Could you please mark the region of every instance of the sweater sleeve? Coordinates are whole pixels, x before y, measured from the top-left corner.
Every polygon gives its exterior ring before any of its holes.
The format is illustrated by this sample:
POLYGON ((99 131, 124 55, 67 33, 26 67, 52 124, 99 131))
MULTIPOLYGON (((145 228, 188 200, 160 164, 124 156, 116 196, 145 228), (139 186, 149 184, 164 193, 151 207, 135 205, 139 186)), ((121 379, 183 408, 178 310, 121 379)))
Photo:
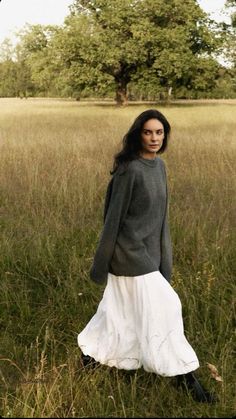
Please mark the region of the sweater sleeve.
POLYGON ((90 271, 90 277, 95 283, 102 284, 106 281, 109 270, 109 266, 114 250, 120 226, 128 210, 131 198, 134 184, 135 174, 133 170, 128 168, 127 170, 114 174, 112 180, 109 184, 105 202, 104 221, 104 225, 103 227, 90 271))
POLYGON ((165 165, 163 165, 164 169, 166 184, 166 208, 162 227, 161 236, 161 256, 160 271, 167 281, 169 282, 171 281, 172 267, 173 262, 172 257, 172 247, 171 238, 168 219, 168 210, 169 212, 168 203, 168 192, 167 179, 166 174, 165 165))

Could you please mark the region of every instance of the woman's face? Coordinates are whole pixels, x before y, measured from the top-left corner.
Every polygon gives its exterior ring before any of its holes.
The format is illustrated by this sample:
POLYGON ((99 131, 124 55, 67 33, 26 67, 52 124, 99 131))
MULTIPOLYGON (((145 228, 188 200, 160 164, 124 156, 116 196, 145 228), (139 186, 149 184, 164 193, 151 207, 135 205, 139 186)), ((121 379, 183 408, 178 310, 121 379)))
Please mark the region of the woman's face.
POLYGON ((157 119, 153 118, 144 123, 141 133, 141 141, 142 147, 141 156, 145 158, 149 158, 151 159, 156 157, 157 152, 162 146, 164 138, 164 127, 162 123, 157 119))

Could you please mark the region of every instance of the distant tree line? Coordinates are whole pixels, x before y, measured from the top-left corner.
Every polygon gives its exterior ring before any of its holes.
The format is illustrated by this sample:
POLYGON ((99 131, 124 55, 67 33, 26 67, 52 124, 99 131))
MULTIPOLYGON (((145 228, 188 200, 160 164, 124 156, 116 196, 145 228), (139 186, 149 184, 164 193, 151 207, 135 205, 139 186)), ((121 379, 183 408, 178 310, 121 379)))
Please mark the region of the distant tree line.
POLYGON ((118 104, 123 104, 128 100, 155 100, 175 98, 236 98, 236 74, 235 31, 236 23, 235 0, 226 0, 226 6, 230 11, 233 24, 218 24, 208 17, 195 0, 107 0, 75 0, 62 26, 42 25, 25 25, 18 35, 18 43, 14 48, 8 38, 0 45, 0 97, 27 97, 32 96, 86 98, 115 98, 118 104), (229 65, 220 64, 216 58, 223 54, 229 65))

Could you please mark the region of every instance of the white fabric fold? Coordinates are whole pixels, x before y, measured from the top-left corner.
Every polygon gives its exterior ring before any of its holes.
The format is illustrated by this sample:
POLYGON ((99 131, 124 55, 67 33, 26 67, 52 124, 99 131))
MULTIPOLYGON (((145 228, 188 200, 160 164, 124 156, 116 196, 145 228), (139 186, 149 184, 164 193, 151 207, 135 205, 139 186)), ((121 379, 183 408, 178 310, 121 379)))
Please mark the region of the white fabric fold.
POLYGON ((89 355, 102 364, 127 370, 136 369, 142 367, 147 371, 156 373, 163 376, 174 376, 192 371, 199 367, 199 362, 195 352, 185 337, 181 302, 175 290, 158 270, 147 274, 132 277, 124 276, 116 276, 109 272, 107 282, 103 296, 94 315, 78 336, 78 344, 84 354, 89 355))

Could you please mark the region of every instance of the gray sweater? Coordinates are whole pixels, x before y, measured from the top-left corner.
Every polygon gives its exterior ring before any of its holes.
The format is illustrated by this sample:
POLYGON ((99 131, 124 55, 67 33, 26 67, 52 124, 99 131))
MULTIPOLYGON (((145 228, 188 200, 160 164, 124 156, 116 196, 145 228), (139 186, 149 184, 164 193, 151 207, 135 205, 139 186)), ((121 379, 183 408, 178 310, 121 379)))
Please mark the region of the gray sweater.
POLYGON ((90 278, 97 283, 102 284, 106 281, 108 272, 118 276, 138 276, 159 270, 167 281, 171 281, 172 261, 172 247, 168 221, 168 194, 165 164, 161 158, 149 159, 140 157, 129 162, 127 169, 122 164, 113 175, 107 187, 104 209, 104 224, 90 271, 90 278))

